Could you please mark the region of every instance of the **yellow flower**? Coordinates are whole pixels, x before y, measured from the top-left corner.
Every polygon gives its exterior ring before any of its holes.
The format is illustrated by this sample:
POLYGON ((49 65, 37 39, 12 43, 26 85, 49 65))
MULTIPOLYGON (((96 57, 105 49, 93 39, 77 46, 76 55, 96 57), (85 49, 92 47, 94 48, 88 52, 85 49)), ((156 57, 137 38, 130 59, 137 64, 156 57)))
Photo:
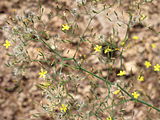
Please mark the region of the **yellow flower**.
POLYGON ((108 48, 105 49, 104 53, 110 52, 113 51, 113 50, 109 48, 109 45, 108 48))
POLYGON ((149 61, 145 61, 144 66, 145 64, 146 68, 148 68, 152 65, 151 64, 149 61))
POLYGON ((157 63, 154 67, 154 71, 160 71, 160 65, 158 64, 157 63))
POLYGON ((39 75, 40 78, 45 78, 47 73, 47 71, 42 69, 41 70, 39 73, 40 77, 39 75))
POLYGON ((112 120, 112 118, 111 117, 107 117, 106 120, 112 120))
POLYGON ((134 40, 138 40, 140 38, 137 36, 133 36, 132 39, 134 40))
POLYGON ((137 79, 137 80, 141 82, 144 81, 144 76, 139 75, 137 79))
POLYGON ((137 98, 141 95, 139 93, 135 92, 133 92, 132 95, 135 99, 139 99, 137 98))
POLYGON ((116 75, 121 76, 127 75, 126 74, 126 72, 125 71, 121 71, 116 75))
POLYGON ((96 47, 94 47, 94 49, 96 52, 100 52, 102 48, 102 46, 96 45, 96 47))
POLYGON ((156 45, 155 44, 151 44, 152 49, 153 48, 156 48, 156 45))
POLYGON ((140 18, 141 21, 145 19, 147 16, 146 17, 143 13, 140 18))
POLYGON ((117 90, 112 93, 116 95, 120 93, 120 90, 117 90))
POLYGON ((67 24, 63 24, 62 26, 62 30, 69 30, 70 28, 71 27, 67 24))
POLYGON ((126 45, 125 44, 125 41, 123 41, 119 44, 122 46, 126 45))
POLYGON ((10 41, 6 40, 5 42, 6 43, 2 45, 5 46, 7 49, 10 45, 11 47, 11 45, 10 41))
POLYGON ((62 113, 63 112, 66 112, 68 108, 68 105, 62 104, 60 109, 62 113))

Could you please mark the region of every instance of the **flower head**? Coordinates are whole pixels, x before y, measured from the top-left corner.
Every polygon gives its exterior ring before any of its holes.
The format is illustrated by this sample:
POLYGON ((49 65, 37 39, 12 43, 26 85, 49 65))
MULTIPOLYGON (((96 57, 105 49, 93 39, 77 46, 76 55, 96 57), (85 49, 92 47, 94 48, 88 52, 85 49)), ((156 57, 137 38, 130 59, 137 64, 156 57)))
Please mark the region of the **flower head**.
POLYGON ((70 28, 71 27, 67 24, 63 24, 62 26, 62 30, 69 30, 70 28))
POLYGON ((145 64, 146 68, 148 68, 152 65, 151 64, 149 61, 145 61, 144 66, 145 64))
POLYGON ((133 36, 132 39, 137 40, 140 38, 137 36, 133 36))
POLYGON ((123 41, 119 44, 122 46, 126 45, 125 44, 125 41, 123 41))
POLYGON ((5 42, 6 43, 2 45, 5 46, 7 49, 10 45, 11 47, 11 45, 10 41, 6 40, 5 42))
POLYGON ((142 14, 140 18, 141 21, 145 19, 147 16, 143 14, 142 14))
POLYGON ((154 67, 154 71, 160 71, 160 65, 158 64, 157 63, 154 67))
POLYGON ((120 90, 117 90, 112 93, 116 95, 120 93, 120 90))
POLYGON ((139 93, 135 92, 133 92, 132 95, 135 99, 139 99, 137 98, 141 95, 139 93))
POLYGON ((102 46, 96 45, 96 47, 94 47, 94 49, 96 52, 100 52, 102 48, 102 46))
POLYGON ((144 81, 144 76, 139 75, 137 79, 137 80, 141 82, 144 81))
POLYGON ((109 48, 109 45, 108 48, 105 49, 104 53, 107 53, 113 51, 113 50, 109 48))
POLYGON ((106 120, 112 120, 112 118, 111 117, 107 117, 106 120))
POLYGON ((151 45, 152 48, 156 48, 156 46, 153 42, 151 45))
POLYGON ((63 112, 66 112, 68 108, 68 105, 62 104, 60 109, 62 113, 63 112))
POLYGON ((45 78, 47 73, 47 71, 42 69, 41 70, 39 73, 40 77, 39 75, 40 78, 45 78))
POLYGON ((121 76, 127 75, 126 74, 126 72, 125 71, 121 71, 116 75, 121 76))

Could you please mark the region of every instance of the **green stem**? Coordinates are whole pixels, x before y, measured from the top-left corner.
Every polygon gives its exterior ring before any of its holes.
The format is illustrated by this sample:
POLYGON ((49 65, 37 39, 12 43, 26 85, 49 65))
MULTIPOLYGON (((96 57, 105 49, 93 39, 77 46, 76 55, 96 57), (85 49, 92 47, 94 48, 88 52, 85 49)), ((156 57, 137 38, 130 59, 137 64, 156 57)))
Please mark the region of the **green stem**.
POLYGON ((156 110, 159 112, 160 112, 160 109, 156 107, 155 107, 152 105, 142 100, 136 99, 124 89, 118 84, 117 83, 117 87, 121 89, 121 91, 122 91, 130 97, 131 99, 135 101, 143 104, 156 110))

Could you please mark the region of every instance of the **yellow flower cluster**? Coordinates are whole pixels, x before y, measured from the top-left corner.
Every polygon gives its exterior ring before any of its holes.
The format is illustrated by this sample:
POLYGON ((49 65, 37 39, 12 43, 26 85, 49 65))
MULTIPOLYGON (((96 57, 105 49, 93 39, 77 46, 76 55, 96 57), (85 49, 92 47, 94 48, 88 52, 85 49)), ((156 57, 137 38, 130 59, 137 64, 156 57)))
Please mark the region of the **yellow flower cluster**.
MULTIPOLYGON (((154 71, 160 71, 160 65, 159 64, 155 64, 157 65, 154 65, 154 71)), ((150 68, 148 67, 152 66, 150 62, 149 61, 145 61, 144 66, 145 64, 146 68, 150 68)))
MULTIPOLYGON (((112 49, 108 46, 104 51, 105 54, 109 52, 120 50, 119 48, 112 49)), ((96 52, 100 52, 102 50, 102 46, 100 45, 96 45, 94 48, 94 49, 96 52)))

